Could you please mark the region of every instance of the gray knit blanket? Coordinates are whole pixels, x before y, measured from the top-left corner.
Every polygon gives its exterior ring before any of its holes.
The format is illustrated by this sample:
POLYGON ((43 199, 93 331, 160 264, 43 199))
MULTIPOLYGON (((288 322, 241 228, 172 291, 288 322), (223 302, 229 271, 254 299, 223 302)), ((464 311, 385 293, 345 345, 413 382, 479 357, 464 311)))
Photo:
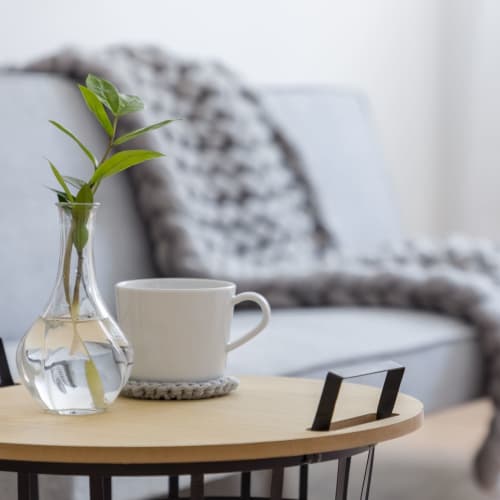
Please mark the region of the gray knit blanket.
POLYGON ((155 261, 160 272, 169 276, 200 276, 226 278, 237 282, 239 287, 261 290, 275 306, 329 306, 352 305, 426 309, 457 317, 474 326, 481 348, 487 373, 488 391, 497 409, 487 437, 476 457, 475 470, 479 483, 490 490, 496 487, 500 468, 500 261, 498 249, 492 243, 455 240, 440 245, 419 241, 403 243, 387 251, 358 258, 346 257, 323 225, 301 158, 251 90, 226 69, 215 63, 184 61, 153 47, 115 47, 99 53, 89 54, 77 51, 67 51, 29 65, 31 70, 59 73, 81 81, 89 71, 109 79, 124 91, 137 93, 147 101, 147 112, 131 116, 124 125, 128 130, 167 118, 182 117, 181 121, 137 141, 136 146, 168 152, 167 158, 129 171, 138 205, 148 229, 155 261))

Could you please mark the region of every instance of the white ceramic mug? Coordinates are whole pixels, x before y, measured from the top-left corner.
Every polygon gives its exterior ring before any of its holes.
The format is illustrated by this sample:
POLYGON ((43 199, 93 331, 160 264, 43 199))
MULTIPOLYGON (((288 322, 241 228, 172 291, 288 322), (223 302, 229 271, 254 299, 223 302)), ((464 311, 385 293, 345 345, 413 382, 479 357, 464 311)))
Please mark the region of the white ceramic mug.
POLYGON ((236 295, 236 285, 232 282, 204 279, 160 278, 127 281, 116 284, 115 289, 119 324, 134 348, 134 363, 130 377, 135 380, 180 382, 210 380, 224 375, 227 353, 249 341, 266 327, 270 319, 270 306, 263 296, 254 292, 244 292, 236 295), (258 304, 262 312, 260 321, 252 330, 230 343, 230 331, 234 305, 245 301, 252 301, 258 304))

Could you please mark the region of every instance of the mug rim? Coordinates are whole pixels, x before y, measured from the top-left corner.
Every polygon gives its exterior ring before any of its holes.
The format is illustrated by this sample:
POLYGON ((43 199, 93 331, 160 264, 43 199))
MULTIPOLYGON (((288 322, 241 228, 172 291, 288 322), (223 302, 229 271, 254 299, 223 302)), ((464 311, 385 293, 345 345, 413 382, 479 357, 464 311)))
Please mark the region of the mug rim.
POLYGON ((159 293, 206 292, 229 289, 236 288, 235 283, 229 281, 205 278, 142 278, 122 281, 115 284, 115 289, 159 293), (183 287, 167 286, 161 286, 163 284, 167 285, 168 283, 175 284, 183 284, 183 287), (160 286, 147 286, 154 283, 160 286), (190 281, 192 284, 190 287, 190 281))

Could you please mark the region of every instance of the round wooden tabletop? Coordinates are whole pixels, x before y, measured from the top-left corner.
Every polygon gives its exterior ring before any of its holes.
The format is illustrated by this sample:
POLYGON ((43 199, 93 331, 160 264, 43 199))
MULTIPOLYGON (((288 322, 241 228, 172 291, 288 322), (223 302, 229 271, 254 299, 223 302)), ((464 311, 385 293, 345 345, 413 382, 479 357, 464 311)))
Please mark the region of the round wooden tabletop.
POLYGON ((374 420, 380 389, 355 384, 343 384, 331 428, 324 432, 309 431, 317 406, 324 381, 291 378, 259 377, 243 377, 239 388, 228 396, 206 400, 192 401, 148 401, 120 398, 105 413, 89 416, 57 416, 43 412, 22 386, 0 388, 0 459, 38 462, 116 464, 186 463, 260 459, 294 456, 362 447, 399 437, 417 429, 423 421, 423 406, 418 400, 403 394, 399 394, 392 418, 374 420))

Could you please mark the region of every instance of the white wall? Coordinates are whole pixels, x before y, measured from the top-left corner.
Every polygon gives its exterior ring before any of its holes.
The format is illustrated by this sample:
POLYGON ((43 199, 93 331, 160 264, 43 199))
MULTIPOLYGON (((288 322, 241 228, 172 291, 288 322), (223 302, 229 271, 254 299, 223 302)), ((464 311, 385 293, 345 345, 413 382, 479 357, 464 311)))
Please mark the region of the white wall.
POLYGON ((486 236, 500 239, 500 47, 500 3, 496 0, 448 0, 449 12, 444 51, 448 56, 444 73, 443 90, 443 163, 445 167, 441 183, 443 199, 447 198, 445 228, 480 236, 486 236))
POLYGON ((441 227, 436 215, 438 195, 436 182, 441 164, 440 135, 440 33, 442 14, 440 2, 433 0, 209 0, 87 0, 83 2, 63 0, 17 0, 1 4, 2 26, 0 33, 0 63, 22 62, 66 44, 75 44, 96 47, 106 43, 147 41, 155 42, 187 55, 214 56, 230 64, 254 83, 332 83, 360 88, 370 96, 390 172, 399 202, 405 227, 409 233, 437 232, 441 227))

